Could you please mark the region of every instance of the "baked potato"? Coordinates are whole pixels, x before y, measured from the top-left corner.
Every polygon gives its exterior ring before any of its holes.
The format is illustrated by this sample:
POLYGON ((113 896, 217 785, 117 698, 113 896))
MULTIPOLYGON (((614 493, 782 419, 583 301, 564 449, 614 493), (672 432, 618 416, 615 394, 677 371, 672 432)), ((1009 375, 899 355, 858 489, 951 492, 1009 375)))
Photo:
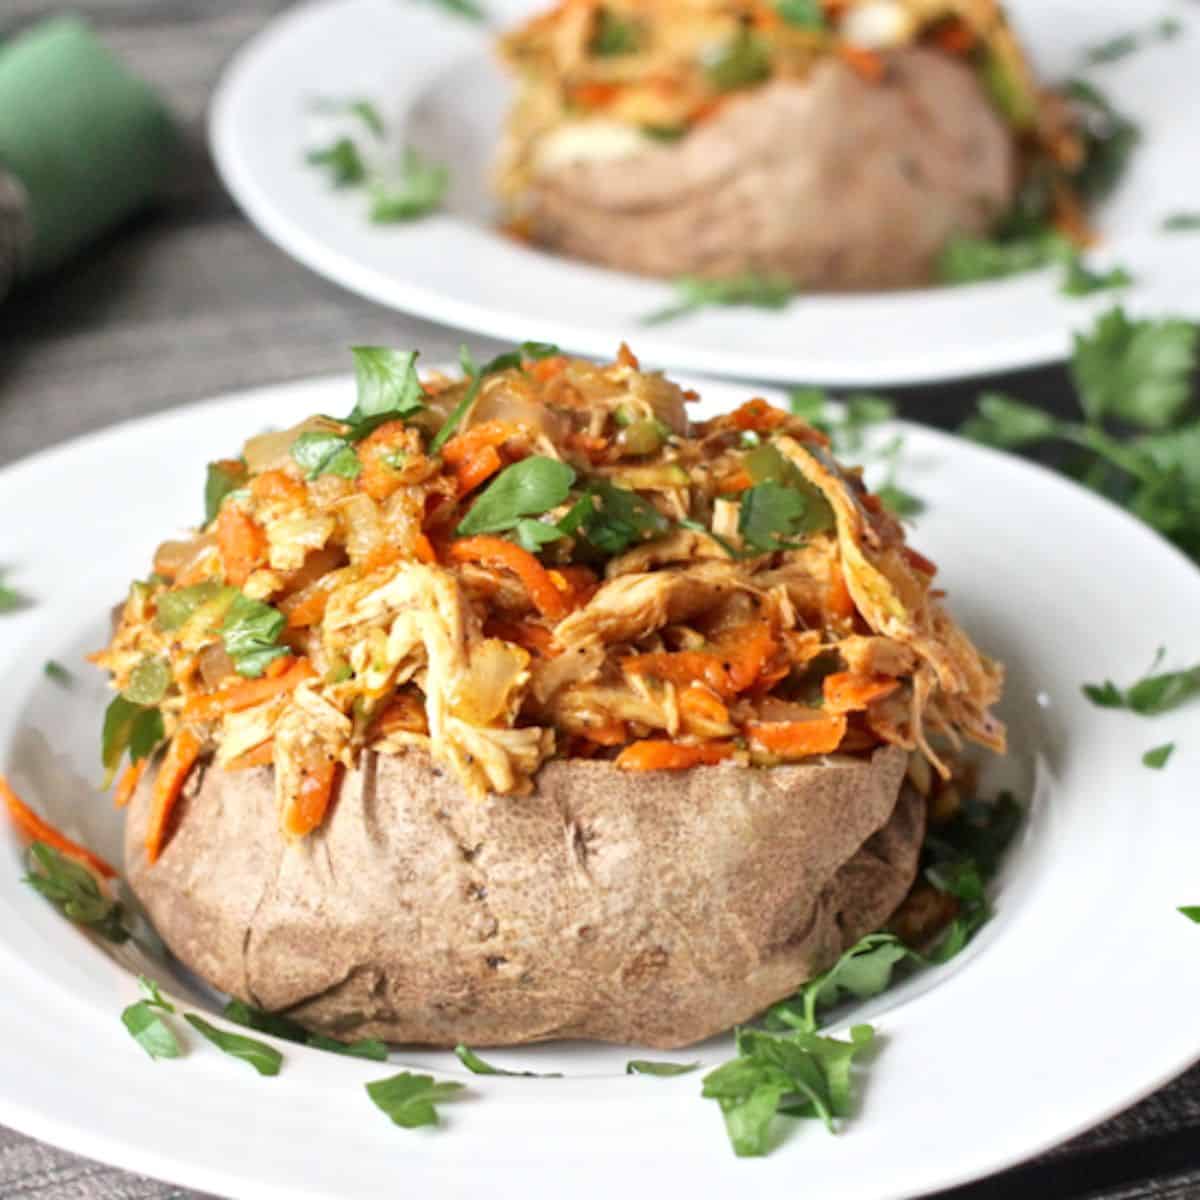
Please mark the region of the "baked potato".
POLYGON ((735 1025, 791 992, 892 916, 916 876, 930 769, 948 776, 961 738, 1002 751, 1005 730, 992 714, 1003 674, 955 625, 932 586, 937 567, 906 545, 903 530, 854 472, 838 466, 821 431, 758 398, 705 423, 688 420, 686 392, 622 352, 600 367, 531 343, 460 378, 417 377, 411 354, 359 349, 360 402, 343 422, 324 417, 247 442, 242 456, 209 467, 207 526, 158 550, 152 576, 133 585, 109 646, 95 657, 118 689, 104 726, 109 768, 128 750, 117 801, 127 805, 126 877, 168 946, 189 968, 224 992, 338 1038, 489 1046, 571 1036, 679 1047, 735 1025))
POLYGON ((1061 105, 1040 94, 1003 14, 992 0, 853 0, 826 5, 759 0, 570 0, 505 36, 500 49, 520 84, 498 155, 496 181, 511 227, 542 246, 598 263, 651 276, 732 277, 749 271, 781 277, 800 289, 850 290, 905 287, 931 282, 943 249, 956 236, 985 236, 1012 212, 1025 183, 1043 186, 1050 162, 1063 177, 1053 188, 1059 206, 1075 208, 1064 173, 1077 166, 1082 146, 1061 105))

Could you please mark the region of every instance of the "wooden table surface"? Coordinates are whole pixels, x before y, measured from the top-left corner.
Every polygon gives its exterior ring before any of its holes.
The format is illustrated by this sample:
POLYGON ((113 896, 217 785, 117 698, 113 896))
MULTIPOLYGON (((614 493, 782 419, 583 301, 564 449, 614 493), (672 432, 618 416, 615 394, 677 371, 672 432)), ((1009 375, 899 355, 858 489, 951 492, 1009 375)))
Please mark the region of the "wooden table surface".
MULTIPOLYGON (((204 112, 214 81, 233 50, 287 4, 274 0, 77 0, 73 7, 89 17, 111 46, 164 93, 188 134, 184 159, 163 203, 53 278, 15 295, 0 307, 0 465, 93 429, 237 388, 347 369, 349 344, 371 342, 421 347, 427 362, 453 357, 463 334, 375 307, 306 272, 262 239, 241 216, 213 173, 204 144, 204 112)), ((1001 1175, 945 1194, 942 1200, 984 1200, 1022 1195, 1034 1200, 1173 1198, 1200 1196, 1200 1066, 1125 1113, 1046 1156, 1001 1175)), ((0 1196, 7 1200, 195 1200, 196 1193, 108 1168, 0 1128, 0 1196)), ((896 392, 905 415, 949 428, 957 426, 980 389, 979 381, 896 392)), ((1053 408, 1066 409, 1069 395, 1063 370, 1050 368, 987 381, 1053 408)), ((58 8, 46 0, 5 0, 0 7, 0 39, 58 8)), ((485 340, 470 339, 482 358, 492 347, 485 340)), ((1027 1012, 1013 1019, 1036 1020, 1036 993, 1027 1012)), ((1137 1037, 1137 1030, 1113 1030, 1113 1037, 1137 1037)))

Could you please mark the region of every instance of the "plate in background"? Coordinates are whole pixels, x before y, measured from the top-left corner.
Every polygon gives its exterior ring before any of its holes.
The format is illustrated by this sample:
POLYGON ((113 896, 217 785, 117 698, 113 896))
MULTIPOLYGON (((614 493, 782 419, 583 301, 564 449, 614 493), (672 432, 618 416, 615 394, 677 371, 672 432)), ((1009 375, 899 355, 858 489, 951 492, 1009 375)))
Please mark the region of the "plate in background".
MULTIPOLYGON (((544 338, 576 352, 608 356, 627 338, 647 363, 745 378, 851 386, 903 385, 1036 365, 1067 356, 1072 330, 1084 327, 1118 292, 1080 300, 1060 296, 1057 268, 989 283, 888 293, 801 296, 781 313, 749 308, 710 309, 665 325, 645 327, 641 318, 670 302, 670 285, 565 259, 521 244, 498 232, 486 177, 510 88, 491 52, 489 31, 449 14, 430 0, 322 0, 281 15, 236 54, 212 100, 210 132, 215 161, 231 193, 261 231, 310 268, 381 304, 509 341, 544 338), (407 225, 371 225, 364 195, 331 189, 322 173, 305 164, 312 100, 321 97, 370 97, 386 115, 397 143, 411 142, 452 169, 453 182, 444 211, 407 225)), ((1122 297, 1135 312, 1200 315, 1200 234, 1162 234, 1161 218, 1180 209, 1200 210, 1200 161, 1194 116, 1200 109, 1200 10, 1177 2, 1171 10, 1184 27, 1181 35, 1086 73, 1142 128, 1143 142, 1118 192, 1097 217, 1105 245, 1096 262, 1118 262, 1132 270, 1137 283, 1122 297)), ((1080 72, 1084 49, 1130 29, 1147 30, 1160 15, 1137 0, 1011 0, 1008 6, 1044 80, 1059 81, 1080 72)), ((527 0, 484 0, 501 25, 544 6, 527 0)))
MULTIPOLYGON (((1174 910, 1199 901, 1200 767, 1194 707, 1151 720, 1093 707, 1079 693, 1084 680, 1131 679, 1165 643, 1173 661, 1197 659, 1200 575, 1181 555, 1122 511, 1030 463, 907 424, 903 485, 927 502, 913 541, 939 564, 953 610, 984 648, 1009 664, 1005 716, 1031 815, 997 885, 997 916, 953 964, 918 975, 852 1014, 876 1023, 881 1046, 864 1079, 859 1110, 835 1139, 813 1122, 794 1123, 786 1142, 764 1161, 734 1159, 715 1103, 701 1099, 699 1074, 667 1080, 623 1075, 629 1048, 565 1044, 488 1053, 499 1065, 567 1074, 560 1080, 468 1077, 448 1051, 395 1051, 391 1068, 285 1044, 282 1075, 264 1079, 202 1042, 181 1061, 153 1063, 123 1030, 118 1015, 136 996, 134 958, 109 956, 21 882, 21 849, 7 824, 0 831, 0 1122, 79 1153, 220 1195, 288 1200, 349 1200, 408 1192, 434 1200, 520 1193, 530 1199, 684 1196, 722 1200, 741 1191, 781 1197, 803 1190, 844 1200, 881 1200, 956 1184, 1029 1156, 1110 1115, 1180 1072, 1200 1053, 1200 930, 1174 910), (394 1127, 369 1102, 362 1085, 409 1064, 469 1083, 470 1099, 445 1106, 443 1130, 409 1132, 394 1127), (1144 749, 1173 739, 1179 746, 1166 771, 1150 772, 1139 762, 1144 749)), ((0 561, 32 606, 0 619, 0 770, 63 831, 119 862, 121 817, 96 789, 104 680, 81 659, 106 639, 108 605, 146 571, 156 542, 197 521, 202 508, 203 462, 230 454, 246 435, 352 405, 353 382, 334 378, 234 395, 85 437, 0 471, 0 510, 23 515, 5 525, 0 561), (43 675, 50 657, 76 672, 70 689, 43 675)), ((213 998, 165 962, 156 971, 188 1005, 213 1008, 213 998)), ((664 1058, 716 1065, 731 1054, 728 1036, 664 1058)), ((732 385, 701 384, 708 414, 746 398, 732 385)))

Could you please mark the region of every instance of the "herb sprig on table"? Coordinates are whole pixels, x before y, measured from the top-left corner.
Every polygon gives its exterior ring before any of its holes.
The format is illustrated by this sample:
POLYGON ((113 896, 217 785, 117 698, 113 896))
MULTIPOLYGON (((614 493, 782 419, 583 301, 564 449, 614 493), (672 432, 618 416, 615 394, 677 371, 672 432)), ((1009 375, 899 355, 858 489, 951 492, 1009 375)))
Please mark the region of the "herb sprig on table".
POLYGON ((776 310, 786 308, 796 292, 790 280, 783 276, 750 272, 744 272, 738 275, 723 279, 707 279, 689 276, 678 279, 675 283, 677 301, 643 317, 643 325, 655 325, 665 323, 708 307, 717 306, 742 306, 776 310))

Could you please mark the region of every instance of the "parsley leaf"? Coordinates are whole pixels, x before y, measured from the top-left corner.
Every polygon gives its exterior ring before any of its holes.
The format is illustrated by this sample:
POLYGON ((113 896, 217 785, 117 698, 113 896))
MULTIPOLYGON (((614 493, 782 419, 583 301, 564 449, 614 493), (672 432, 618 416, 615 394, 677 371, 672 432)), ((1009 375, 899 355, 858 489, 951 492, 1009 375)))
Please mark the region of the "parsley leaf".
POLYGON ((287 647, 278 644, 278 639, 287 624, 283 614, 271 606, 238 592, 228 610, 220 629, 225 650, 233 661, 238 674, 250 678, 259 678, 271 662, 290 653, 287 647))
POLYGON ((467 1069, 476 1075, 543 1078, 562 1078, 561 1073, 539 1073, 527 1071, 513 1071, 500 1068, 488 1063, 465 1045, 460 1044, 455 1047, 454 1053, 467 1069))
POLYGON ((677 302, 642 318, 642 323, 648 325, 664 323, 708 306, 745 306, 773 309, 784 309, 793 298, 794 288, 790 280, 784 276, 746 272, 724 279, 709 279, 687 276, 676 281, 677 302))
POLYGON ((1177 911, 1178 911, 1192 921, 1196 923, 1200 924, 1200 904, 1193 906, 1180 906, 1177 911))
POLYGON ((1165 232, 1191 232, 1200 231, 1200 212, 1192 211, 1182 211, 1170 214, 1163 218, 1160 228, 1165 232))
POLYGON ((127 750, 133 763, 149 757, 165 736, 165 728, 161 712, 155 707, 146 707, 133 702, 122 695, 116 695, 107 707, 102 727, 101 744, 101 760, 106 772, 105 787, 109 784, 123 755, 127 750))
POLYGON ((1130 31, 1110 38, 1085 50, 1085 63, 1092 66, 1106 64, 1120 60, 1145 47, 1149 41, 1170 41, 1182 33, 1183 25, 1174 17, 1164 17, 1146 31, 1130 31))
POLYGON ((323 475, 332 474, 348 479, 355 479, 361 471, 361 463, 356 453, 345 437, 332 433, 311 431, 300 434, 290 447, 291 458, 304 470, 305 478, 311 480, 323 475))
POLYGON ((776 0, 776 10, 785 23, 800 28, 816 30, 823 30, 827 28, 827 22, 819 0, 776 0))
POLYGON ((1099 707, 1127 709, 1144 716, 1157 715, 1177 707, 1200 693, 1200 664, 1189 669, 1146 676, 1123 691, 1110 681, 1105 681, 1103 685, 1085 684, 1082 689, 1084 695, 1099 707))
POLYGON ((282 1054, 273 1047, 263 1042, 218 1028, 194 1013, 187 1013, 183 1015, 187 1022, 220 1050, 247 1063, 262 1076, 278 1076, 283 1060, 282 1054))
POLYGON ((351 350, 355 365, 357 401, 346 421, 353 427, 352 439, 358 440, 384 421, 411 416, 425 407, 424 394, 415 365, 419 352, 413 351, 404 352, 380 346, 355 346, 351 350))
POLYGON ((432 1076, 402 1072, 389 1078, 368 1083, 365 1088, 371 1100, 393 1123, 404 1128, 439 1125, 439 1116, 435 1104, 455 1098, 464 1086, 456 1082, 437 1082, 432 1076))
POLYGON ((1119 306, 1102 315, 1091 332, 1075 334, 1071 374, 1087 417, 1094 423, 1110 417, 1147 429, 1160 430, 1170 426, 1187 405, 1191 394, 1191 377, 1197 363, 1198 326, 1180 319, 1152 320, 1131 320, 1119 306))
POLYGON ((672 1077, 693 1072, 701 1066, 700 1062, 686 1063, 678 1063, 648 1060, 631 1060, 626 1063, 625 1074, 630 1075, 646 1075, 662 1077, 672 1077))
POLYGON ((976 414, 965 423, 960 431, 963 435, 981 443, 999 448, 1017 448, 1055 435, 1060 423, 1052 416, 1041 409, 1023 403, 1003 394, 988 392, 978 397, 976 414))
POLYGON ((352 139, 348 137, 340 137, 327 147, 310 150, 306 155, 306 162, 310 165, 326 169, 333 187, 339 189, 359 184, 366 178, 367 172, 360 151, 352 139))
POLYGON ((174 1033, 155 1009, 156 1005, 147 1000, 141 1000, 125 1008, 121 1015, 122 1022, 129 1033, 153 1060, 177 1058, 182 1055, 181 1047, 174 1033))
POLYGON ((769 50, 765 42, 750 29, 742 27, 726 45, 706 64, 705 71, 709 84, 717 90, 723 92, 743 88, 760 82, 769 77, 771 70, 771 60, 769 50))
POLYGON ((949 284, 964 284, 1004 278, 1072 260, 1075 253, 1070 242, 1055 231, 1049 229, 1017 237, 982 238, 959 234, 949 239, 939 254, 936 267, 938 279, 949 284))
POLYGON ((605 480, 595 480, 589 484, 579 499, 559 524, 559 529, 568 536, 579 534, 599 553, 608 557, 619 555, 631 546, 662 535, 670 529, 670 522, 651 504, 636 493, 605 480))
POLYGON ((0 569, 0 614, 12 612, 24 607, 26 603, 25 598, 18 592, 3 582, 4 571, 0 569))
POLYGON ((1073 186, 1085 202, 1092 205, 1109 195, 1125 172, 1129 160, 1140 139, 1139 127, 1116 110, 1102 92, 1092 82, 1076 79, 1067 82, 1062 91, 1075 105, 1083 118, 1084 166, 1072 177, 1073 186))
POLYGON ((1143 765, 1152 769, 1164 769, 1175 748, 1175 743, 1171 742, 1157 747, 1147 751, 1142 758, 1143 765))
POLYGON ((245 482, 247 475, 246 463, 241 460, 223 460, 209 463, 207 467, 204 494, 205 517, 203 522, 207 526, 215 519, 225 498, 245 482))
POLYGON ((377 175, 369 183, 369 220, 375 224, 402 222, 421 217, 439 208, 443 201, 450 182, 450 174, 447 166, 427 160, 412 146, 405 148, 397 172, 377 175))
POLYGON ((604 6, 597 11, 595 27, 588 45, 589 52, 593 55, 603 57, 618 56, 634 52, 638 49, 639 39, 637 27, 631 22, 623 19, 604 6))
POLYGON ((74 681, 74 676, 67 668, 55 660, 51 659, 45 662, 43 669, 45 676, 65 687, 70 687, 74 681))
POLYGON ((123 907, 119 902, 109 899, 102 891, 96 878, 90 870, 42 841, 34 841, 29 849, 29 872, 22 880, 56 906, 67 919, 92 930, 113 943, 120 944, 128 940, 130 934, 123 922, 123 907))
POLYGON ((1065 277, 1060 287, 1061 293, 1068 296, 1079 297, 1091 295, 1101 291, 1124 287, 1134 283, 1133 276, 1123 267, 1115 266, 1106 271, 1097 271, 1087 267, 1077 255, 1068 260, 1065 277))
POLYGON ((303 1026, 281 1014, 269 1013, 251 1006, 240 1000, 231 999, 222 1011, 225 1018, 245 1027, 295 1043, 338 1054, 378 1061, 387 1061, 388 1051, 386 1044, 376 1039, 362 1039, 348 1044, 307 1030, 303 1026))
POLYGON ((768 479, 748 489, 742 494, 739 512, 738 528, 740 536, 748 549, 762 553, 798 547, 802 543, 795 540, 811 530, 813 508, 808 497, 799 491, 768 479))
POLYGON ((565 502, 576 477, 574 470, 566 464, 548 457, 535 455, 510 465, 502 471, 474 503, 457 528, 456 533, 463 536, 475 534, 507 532, 515 528, 521 519, 542 514, 565 502))
POLYGON ((426 3, 439 7, 456 16, 476 22, 482 23, 487 18, 484 9, 474 0, 426 0, 426 3))
POLYGON ((783 1034, 748 1028, 737 1032, 738 1057, 704 1076, 702 1094, 719 1102, 733 1149, 738 1156, 762 1156, 768 1151, 771 1126, 777 1114, 799 1117, 819 1116, 832 1132, 834 1119, 849 1114, 852 1058, 872 1043, 875 1031, 869 1026, 861 1025, 852 1028, 847 1042, 797 1030, 783 1034))

